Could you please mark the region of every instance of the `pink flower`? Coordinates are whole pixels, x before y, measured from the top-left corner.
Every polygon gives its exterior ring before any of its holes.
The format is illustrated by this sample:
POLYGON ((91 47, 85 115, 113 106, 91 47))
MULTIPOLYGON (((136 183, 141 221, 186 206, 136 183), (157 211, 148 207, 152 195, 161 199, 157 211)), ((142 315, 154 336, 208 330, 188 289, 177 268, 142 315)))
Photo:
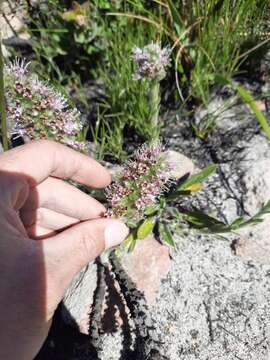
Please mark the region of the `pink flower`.
POLYGON ((52 87, 45 82, 38 79, 39 78, 28 71, 29 64, 22 60, 17 59, 13 62, 8 64, 5 68, 6 101, 7 103, 7 116, 10 136, 26 136, 29 140, 50 138, 68 145, 78 150, 86 150, 87 144, 77 140, 83 127, 80 117, 80 112, 76 109, 71 109, 66 98, 52 87))
POLYGON ((160 45, 156 43, 152 43, 141 49, 137 47, 133 48, 132 57, 136 64, 137 69, 133 77, 134 80, 146 79, 151 80, 156 79, 160 81, 166 76, 166 69, 169 65, 170 61, 170 49, 166 48, 161 49, 160 45))
POLYGON ((122 172, 117 177, 116 181, 106 189, 106 195, 111 207, 110 215, 111 215, 123 218, 126 222, 133 221, 138 221, 142 219, 147 208, 155 203, 157 199, 167 187, 170 175, 170 166, 164 157, 163 148, 159 141, 149 145, 143 145, 140 149, 135 152, 133 160, 129 161, 125 164, 122 172))

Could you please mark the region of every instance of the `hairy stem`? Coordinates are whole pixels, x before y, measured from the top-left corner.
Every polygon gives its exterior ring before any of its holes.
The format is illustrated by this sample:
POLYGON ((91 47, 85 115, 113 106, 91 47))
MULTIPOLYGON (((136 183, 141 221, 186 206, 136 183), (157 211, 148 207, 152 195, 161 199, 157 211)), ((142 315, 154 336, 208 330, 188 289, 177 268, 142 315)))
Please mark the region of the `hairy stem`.
POLYGON ((0 35, 0 110, 1 124, 1 128, 2 142, 4 151, 8 150, 9 146, 7 131, 6 111, 5 106, 4 82, 4 73, 3 75, 4 69, 4 63, 3 58, 2 47, 1 32, 0 35))
MULTIPOLYGON (((159 81, 155 80, 154 80, 151 85, 150 93, 150 97, 151 117, 151 123, 153 127, 153 128, 157 129, 158 128, 159 120, 160 99, 160 86, 159 81)), ((157 134, 156 137, 158 136, 157 134)))

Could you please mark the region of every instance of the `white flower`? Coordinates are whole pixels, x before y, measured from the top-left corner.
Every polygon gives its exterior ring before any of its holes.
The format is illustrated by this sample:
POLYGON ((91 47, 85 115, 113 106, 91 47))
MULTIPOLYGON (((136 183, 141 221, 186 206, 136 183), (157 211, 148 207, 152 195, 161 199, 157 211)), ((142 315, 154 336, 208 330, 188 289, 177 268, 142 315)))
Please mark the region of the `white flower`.
POLYGON ((161 49, 160 45, 156 43, 152 43, 142 48, 134 47, 132 51, 132 57, 136 64, 137 69, 133 77, 134 80, 147 79, 151 80, 156 79, 160 81, 166 76, 166 69, 169 65, 170 61, 170 49, 166 48, 161 49))

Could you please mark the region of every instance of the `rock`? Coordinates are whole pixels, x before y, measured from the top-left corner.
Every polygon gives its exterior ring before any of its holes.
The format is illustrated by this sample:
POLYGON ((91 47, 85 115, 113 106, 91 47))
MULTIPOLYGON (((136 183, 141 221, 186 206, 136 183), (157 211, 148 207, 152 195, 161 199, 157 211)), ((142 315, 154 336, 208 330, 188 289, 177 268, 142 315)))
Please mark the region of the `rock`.
MULTIPOLYGON (((231 223, 240 216, 247 218, 257 213, 261 208, 263 204, 270 200, 270 144, 256 119, 252 119, 250 113, 241 112, 246 117, 232 125, 233 116, 228 123, 223 114, 217 123, 217 127, 207 142, 192 141, 188 143, 183 136, 185 128, 179 132, 179 137, 170 137, 169 144, 181 152, 193 157, 196 167, 202 168, 210 163, 217 163, 219 167, 218 172, 212 175, 204 184, 204 189, 187 200, 181 198, 181 206, 188 208, 195 208, 212 215, 227 223, 231 223), (228 129, 224 128, 228 125, 228 129)), ((270 214, 265 214, 263 223, 255 226, 249 226, 238 231, 239 236, 233 237, 235 253, 247 260, 258 261, 264 263, 270 263, 270 237, 269 233, 270 223, 270 214)), ((239 105, 235 110, 235 116, 239 116, 243 105, 239 105)), ((176 133, 175 128, 171 132, 176 133)))
POLYGON ((134 250, 132 253, 126 253, 122 260, 123 267, 131 279, 137 286, 138 289, 144 293, 146 301, 148 305, 153 305, 155 301, 157 291, 160 285, 161 279, 165 277, 170 267, 169 247, 162 245, 151 235, 143 240, 138 241, 134 250))
POLYGON ((244 104, 239 105, 236 101, 236 97, 231 97, 228 101, 228 99, 224 100, 222 96, 214 96, 210 101, 207 107, 199 107, 195 112, 195 123, 197 126, 201 126, 201 124, 206 124, 214 121, 216 126, 228 130, 238 127, 240 122, 243 115, 248 113, 248 110, 244 104))
MULTIPOLYGON (((17 8, 15 12, 15 10, 11 8, 10 2, 6 1, 4 1, 2 5, 2 11, 5 15, 5 19, 1 13, 0 16, 0 24, 1 34, 3 39, 10 38, 15 35, 12 29, 13 29, 18 33, 19 33, 21 39, 29 39, 30 35, 28 33, 24 32, 25 33, 20 33, 21 31, 24 27, 23 16, 24 16, 23 12, 23 8, 19 11, 17 8)), ((8 55, 8 52, 5 46, 3 46, 3 55, 6 56, 8 55)), ((15 9, 17 5, 14 4, 15 9)), ((22 6, 24 5, 20 5, 18 6, 22 6)))
POLYGON ((269 237, 270 221, 267 219, 265 219, 264 223, 256 226, 251 230, 246 230, 247 236, 241 236, 236 242, 234 246, 236 254, 246 259, 246 260, 250 260, 264 264, 270 264, 270 235, 269 237))
POLYGON ((66 292, 63 301, 63 305, 62 315, 65 322, 70 325, 78 327, 80 332, 86 334, 88 333, 89 319, 93 302, 94 291, 95 291, 97 284, 97 266, 93 263, 91 263, 75 277, 72 283, 66 292))
MULTIPOLYGON (((157 291, 159 287, 162 278, 166 276, 170 265, 170 259, 168 247, 160 244, 153 236, 148 236, 146 239, 139 241, 134 251, 123 256, 122 263, 124 269, 133 282, 137 285, 137 288, 144 293, 148 305, 153 305, 157 291)), ((67 291, 63 300, 63 304, 62 315, 65 322, 70 325, 77 327, 82 334, 87 334, 93 302, 94 294, 97 284, 97 269, 95 264, 91 263, 81 272, 76 277, 67 291)), ((117 284, 107 284, 107 287, 117 288, 117 284)), ((122 319, 115 319, 120 325, 122 319)))
MULTIPOLYGON (((270 147, 269 140, 263 136, 257 135, 248 143, 242 154, 242 161, 239 162, 239 167, 243 174, 242 179, 242 183, 245 189, 245 194, 243 195, 243 199, 246 211, 252 215, 256 214, 266 202, 270 200, 270 147)), ((246 228, 241 231, 242 236, 239 241, 236 242, 235 247, 236 254, 240 255, 249 260, 258 261, 264 263, 270 263, 270 235, 269 231, 270 227, 270 215, 266 214, 262 223, 255 226, 246 228)))
POLYGON ((194 165, 192 161, 189 158, 182 154, 174 150, 169 150, 166 152, 166 156, 167 160, 170 164, 172 166, 171 177, 175 179, 179 179, 183 177, 184 175, 193 173, 194 169, 194 165))

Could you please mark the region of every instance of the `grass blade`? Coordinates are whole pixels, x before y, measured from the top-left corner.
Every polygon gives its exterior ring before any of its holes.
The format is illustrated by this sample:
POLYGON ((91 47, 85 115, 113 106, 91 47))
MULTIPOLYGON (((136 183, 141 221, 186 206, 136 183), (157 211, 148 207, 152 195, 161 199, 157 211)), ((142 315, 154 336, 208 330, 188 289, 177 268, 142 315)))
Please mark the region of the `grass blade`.
POLYGON ((270 140, 270 127, 265 117, 259 109, 257 105, 256 104, 255 100, 249 92, 241 86, 237 84, 236 89, 238 93, 242 98, 256 117, 266 134, 269 140, 270 140))

